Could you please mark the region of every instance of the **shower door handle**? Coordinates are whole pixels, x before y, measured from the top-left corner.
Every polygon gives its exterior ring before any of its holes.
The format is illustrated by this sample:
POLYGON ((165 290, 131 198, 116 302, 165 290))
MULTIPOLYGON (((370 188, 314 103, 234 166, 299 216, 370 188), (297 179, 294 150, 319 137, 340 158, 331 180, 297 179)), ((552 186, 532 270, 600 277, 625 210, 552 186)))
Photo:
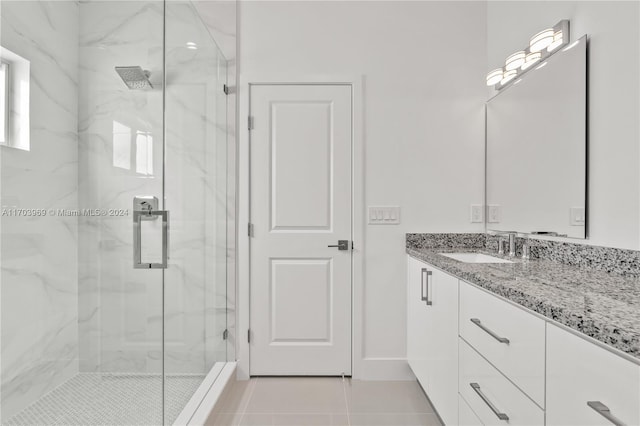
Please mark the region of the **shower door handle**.
POLYGON ((133 247, 134 269, 166 269, 168 264, 169 211, 163 210, 151 210, 141 211, 135 210, 133 213, 133 234, 134 242, 133 247), (162 218, 162 258, 160 263, 142 263, 142 221, 147 220, 154 220, 158 218, 162 218))

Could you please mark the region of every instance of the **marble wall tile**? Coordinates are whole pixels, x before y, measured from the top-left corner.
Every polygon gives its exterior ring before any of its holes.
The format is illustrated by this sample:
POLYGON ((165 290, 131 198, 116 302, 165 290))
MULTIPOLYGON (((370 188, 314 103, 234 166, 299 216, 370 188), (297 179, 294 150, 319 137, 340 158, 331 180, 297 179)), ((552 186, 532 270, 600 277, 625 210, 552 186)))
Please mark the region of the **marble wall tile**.
MULTIPOLYGON (((33 218, 2 216, 0 220, 2 232, 0 261, 1 265, 1 392, 2 420, 6 419, 67 379, 78 371, 77 302, 77 248, 78 230, 76 217, 58 217, 50 214, 45 217, 33 218)), ((31 74, 30 87, 30 144, 28 152, 2 146, 0 191, 3 206, 44 209, 76 209, 78 205, 78 140, 77 136, 78 98, 78 4, 74 2, 34 1, 3 1, 0 8, 2 18, 0 44, 30 61, 31 74)))

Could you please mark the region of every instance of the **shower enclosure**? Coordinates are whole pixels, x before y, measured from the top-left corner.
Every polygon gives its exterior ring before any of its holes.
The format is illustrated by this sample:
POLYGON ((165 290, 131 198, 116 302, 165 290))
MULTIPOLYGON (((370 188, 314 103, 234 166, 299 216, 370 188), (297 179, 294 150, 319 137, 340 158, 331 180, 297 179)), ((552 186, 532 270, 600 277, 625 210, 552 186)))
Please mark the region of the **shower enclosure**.
POLYGON ((0 190, 2 213, 0 220, 0 422, 4 425, 171 425, 216 363, 235 359, 229 321, 234 285, 228 274, 234 209, 228 192, 234 183, 228 165, 229 151, 236 148, 228 127, 227 62, 191 1, 126 1, 98 0, 74 1, 1 0, 0 7, 0 93, 1 97, 0 190))

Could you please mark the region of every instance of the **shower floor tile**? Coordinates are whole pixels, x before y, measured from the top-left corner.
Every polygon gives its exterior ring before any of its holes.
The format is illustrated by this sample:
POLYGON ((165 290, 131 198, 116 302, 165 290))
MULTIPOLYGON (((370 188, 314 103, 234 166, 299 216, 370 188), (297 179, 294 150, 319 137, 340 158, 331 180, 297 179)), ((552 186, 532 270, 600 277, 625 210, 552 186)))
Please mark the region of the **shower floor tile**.
MULTIPOLYGON (((88 426, 93 425, 115 426, 140 425, 162 425, 162 404, 161 375, 109 374, 80 373, 38 400, 24 410, 5 422, 4 426, 63 425, 67 426, 76 425, 88 426)), ((167 399, 165 424, 172 424, 204 378, 204 375, 172 375, 166 377, 167 399)))

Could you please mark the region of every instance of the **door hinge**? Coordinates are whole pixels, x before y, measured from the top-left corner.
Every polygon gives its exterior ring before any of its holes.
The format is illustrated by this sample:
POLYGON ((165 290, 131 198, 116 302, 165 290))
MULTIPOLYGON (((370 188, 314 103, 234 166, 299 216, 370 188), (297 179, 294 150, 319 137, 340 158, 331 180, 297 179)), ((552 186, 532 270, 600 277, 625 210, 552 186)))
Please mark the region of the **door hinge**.
POLYGON ((252 342, 251 341, 251 333, 250 329, 248 329, 247 338, 248 343, 252 342))
POLYGON ((248 226, 248 235, 249 237, 253 237, 254 233, 254 227, 252 223, 249 223, 248 226))
POLYGON ((226 95, 228 95, 234 93, 235 93, 235 91, 234 87, 224 84, 223 86, 223 90, 226 95))
POLYGON ((228 329, 225 329, 223 332, 222 336, 223 340, 227 340, 228 338, 228 329))
POLYGON ((248 116, 248 130, 253 130, 254 128, 254 117, 252 116, 248 116))

